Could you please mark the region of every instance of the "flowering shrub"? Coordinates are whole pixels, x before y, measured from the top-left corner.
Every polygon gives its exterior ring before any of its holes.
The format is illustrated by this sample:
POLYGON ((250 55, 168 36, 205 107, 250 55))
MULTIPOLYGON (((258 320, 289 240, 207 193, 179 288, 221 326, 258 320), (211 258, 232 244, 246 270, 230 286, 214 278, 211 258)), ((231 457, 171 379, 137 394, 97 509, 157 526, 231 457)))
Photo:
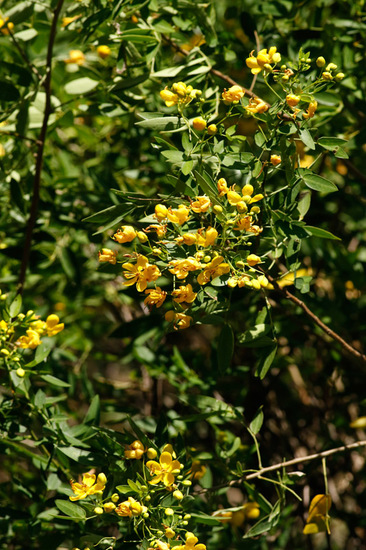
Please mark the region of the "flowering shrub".
POLYGON ((365 148, 363 46, 366 37, 362 2, 331 0, 324 2, 196 2, 192 0, 19 2, 3 0, 0 15, 0 203, 0 370, 1 538, 4 548, 46 550, 223 550, 287 550, 306 547, 365 550, 364 505, 364 401, 361 392, 366 357, 362 349, 365 320, 364 172, 361 153, 365 148))

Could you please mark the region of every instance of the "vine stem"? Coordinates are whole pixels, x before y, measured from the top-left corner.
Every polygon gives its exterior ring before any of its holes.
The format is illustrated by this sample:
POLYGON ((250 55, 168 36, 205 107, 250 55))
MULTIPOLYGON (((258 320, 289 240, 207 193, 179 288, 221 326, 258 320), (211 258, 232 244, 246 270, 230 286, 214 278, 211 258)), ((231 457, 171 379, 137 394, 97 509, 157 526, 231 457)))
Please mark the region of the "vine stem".
POLYGON ((341 344, 342 347, 351 354, 366 363, 366 355, 359 351, 351 345, 345 341, 342 337, 323 322, 320 319, 316 314, 312 312, 306 304, 301 300, 295 296, 286 289, 280 288, 274 279, 269 274, 265 274, 268 279, 273 285, 276 291, 278 291, 289 300, 300 307, 313 322, 318 326, 329 336, 341 344))
POLYGON ((24 288, 25 278, 30 256, 33 233, 37 218, 43 162, 44 150, 49 117, 51 113, 51 86, 52 66, 53 48, 56 35, 56 30, 58 18, 65 0, 59 0, 54 10, 48 43, 46 63, 46 72, 43 84, 45 92, 45 105, 42 125, 39 137, 37 141, 38 145, 36 160, 35 172, 33 184, 33 192, 29 218, 27 223, 24 247, 18 282, 18 293, 22 294, 24 288))
POLYGON ((366 446, 366 440, 362 440, 353 443, 306 456, 293 459, 265 467, 259 470, 231 481, 229 483, 198 491, 197 493, 203 493, 226 487, 230 487, 242 482, 245 481, 257 478, 261 478, 266 473, 284 468, 318 459, 323 459, 337 453, 359 448, 366 446))

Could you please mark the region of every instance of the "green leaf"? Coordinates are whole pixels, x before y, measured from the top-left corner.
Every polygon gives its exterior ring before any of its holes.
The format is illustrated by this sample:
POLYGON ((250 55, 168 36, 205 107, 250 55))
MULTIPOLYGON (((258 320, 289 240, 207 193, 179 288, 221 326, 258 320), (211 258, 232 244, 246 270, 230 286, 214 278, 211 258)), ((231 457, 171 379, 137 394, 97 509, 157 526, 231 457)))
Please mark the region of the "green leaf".
POLYGON ((244 165, 245 165, 249 164, 254 157, 253 153, 243 152, 241 153, 230 153, 226 155, 222 161, 222 164, 227 167, 231 167, 229 168, 234 169, 241 168, 243 164, 244 165))
POLYGON ((331 151, 335 151, 338 147, 342 147, 346 142, 347 144, 347 140, 341 138, 333 137, 322 137, 317 141, 318 145, 319 145, 324 148, 331 151))
POLYGON ((312 226, 307 226, 306 225, 305 230, 313 236, 320 238, 330 239, 335 240, 341 240, 340 238, 334 235, 330 232, 320 228, 312 226))
POLYGON ((256 325, 239 336, 239 342, 243 344, 249 344, 256 340, 257 340, 261 338, 267 334, 271 328, 272 327, 268 324, 261 323, 256 325))
POLYGON ((185 125, 181 126, 181 121, 180 117, 174 116, 168 116, 162 117, 158 117, 147 119, 135 123, 136 126, 141 126, 141 127, 159 131, 163 131, 177 129, 183 129, 187 127, 185 125))
POLYGON ((310 149, 315 149, 315 144, 313 139, 309 130, 305 128, 301 128, 299 131, 299 135, 302 142, 310 149))
POLYGON ((129 485, 118 485, 117 487, 116 485, 116 490, 121 493, 124 494, 126 494, 131 493, 131 489, 129 485))
POLYGON ((16 317, 19 313, 21 309, 22 305, 22 298, 20 294, 18 294, 12 302, 9 308, 9 314, 11 318, 12 318, 16 317))
POLYGON ((194 165, 194 161, 192 160, 188 161, 184 161, 182 165, 181 170, 184 175, 188 175, 193 169, 194 165))
POLYGON ((176 67, 169 67, 151 74, 151 78, 172 78, 176 76, 181 72, 184 67, 182 66, 178 66, 176 67))
POLYGON ((71 81, 66 83, 65 88, 65 92, 71 95, 82 95, 91 91, 97 87, 99 83, 99 81, 94 80, 88 77, 83 77, 71 81))
POLYGON ((109 207, 105 209, 83 219, 84 222, 94 223, 100 225, 104 226, 98 231, 94 234, 98 234, 109 228, 118 224, 130 213, 136 208, 132 203, 127 202, 124 204, 120 204, 109 207))
POLYGON ((14 38, 15 38, 24 42, 29 41, 37 36, 38 34, 37 30, 33 28, 30 28, 25 30, 18 32, 14 34, 14 38))
POLYGON ((71 502, 58 499, 54 501, 57 507, 57 508, 67 516, 77 519, 81 520, 86 518, 86 512, 83 508, 72 502, 71 502))
POLYGON ((338 190, 336 185, 332 182, 323 177, 313 173, 309 170, 305 169, 299 169, 298 171, 301 179, 303 180, 306 186, 316 191, 327 193, 333 192, 338 190))
POLYGON ((95 395, 92 400, 86 415, 84 419, 84 424, 89 425, 98 425, 100 420, 100 400, 99 395, 95 395))
POLYGON ((299 213, 299 221, 303 220, 310 207, 311 201, 311 192, 307 191, 307 192, 303 194, 297 205, 297 209, 299 213))
POLYGON ((184 156, 183 152, 179 151, 169 150, 168 151, 164 151, 160 154, 166 158, 168 162, 175 164, 179 164, 183 162, 184 156))
POLYGON ((267 373, 275 358, 277 351, 277 344, 275 344, 271 347, 269 346, 266 348, 264 348, 264 351, 258 363, 255 374, 258 377, 263 380, 267 373))
POLYGON ((262 410, 263 406, 261 406, 256 413, 251 423, 250 424, 249 429, 256 435, 258 434, 262 426, 264 418, 263 412, 262 410))
POLYGON ((145 73, 135 78, 121 78, 123 79, 117 81, 117 83, 110 88, 110 92, 115 92, 119 90, 122 90, 132 88, 143 82, 144 82, 150 77, 149 73, 145 73))
POLYGON ((26 367, 31 368, 37 365, 43 361, 47 358, 51 350, 52 349, 50 344, 49 343, 45 343, 43 342, 37 347, 35 355, 34 360, 27 364, 26 367))
POLYGON ((229 324, 225 324, 222 328, 218 341, 218 347, 217 351, 218 363, 219 370, 222 372, 226 371, 230 366, 234 350, 234 335, 231 327, 229 324))
POLYGON ((208 515, 202 514, 191 513, 192 518, 198 523, 200 523, 213 526, 216 525, 220 525, 221 522, 213 517, 208 515))

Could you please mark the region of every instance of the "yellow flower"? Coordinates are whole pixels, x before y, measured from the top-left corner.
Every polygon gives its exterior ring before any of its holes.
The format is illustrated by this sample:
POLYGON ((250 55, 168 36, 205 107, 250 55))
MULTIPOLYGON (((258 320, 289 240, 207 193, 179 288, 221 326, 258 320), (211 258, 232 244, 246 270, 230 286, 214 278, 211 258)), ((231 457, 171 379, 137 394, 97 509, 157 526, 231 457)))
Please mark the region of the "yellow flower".
POLYGON ((9 35, 11 31, 12 32, 14 28, 14 24, 11 22, 9 22, 7 17, 4 19, 3 20, 0 16, 0 32, 4 35, 9 35))
POLYGON ((210 207, 212 203, 211 202, 209 198, 205 195, 201 196, 197 196, 195 201, 192 202, 191 205, 192 210, 196 213, 205 213, 210 207))
POLYGON ((317 101, 313 100, 315 101, 310 102, 307 110, 304 114, 303 112, 303 118, 307 120, 308 119, 313 117, 317 109, 318 104, 317 101))
POLYGON ((269 65, 275 63, 281 62, 281 55, 277 51, 277 47, 271 47, 267 52, 267 49, 263 49, 259 51, 256 57, 251 53, 249 58, 246 59, 246 64, 251 70, 251 74, 259 74, 262 70, 266 68, 265 65, 269 65))
POLYGON ((222 178, 220 178, 217 183, 217 187, 220 195, 221 196, 225 195, 229 190, 226 179, 222 178))
POLYGON ((196 243, 197 239, 197 233, 186 233, 179 237, 178 237, 175 239, 178 244, 184 244, 188 246, 190 246, 196 243))
POLYGON ((211 262, 207 264, 204 270, 198 275, 197 280, 200 285, 206 285, 209 281, 214 279, 224 274, 226 274, 230 271, 230 267, 228 263, 223 263, 224 258, 221 256, 216 256, 211 262))
POLYGON ((197 481, 203 478, 207 470, 207 469, 204 465, 203 466, 199 460, 194 460, 191 467, 190 472, 190 478, 197 481))
POLYGON ((30 327, 34 330, 39 333, 40 337, 41 336, 45 333, 46 327, 46 322, 43 321, 39 319, 37 319, 37 320, 30 323, 30 327))
POLYGON ((192 303, 196 299, 197 293, 194 293, 191 284, 187 284, 189 285, 184 285, 180 286, 178 290, 174 290, 172 293, 173 300, 178 303, 192 303))
POLYGON ((165 313, 165 320, 174 324, 174 329, 176 330, 189 328, 191 323, 193 320, 193 318, 183 313, 178 313, 172 310, 169 311, 165 313))
POLYGON ((201 268, 201 264, 193 257, 187 257, 189 258, 178 260, 173 260, 169 262, 169 271, 173 274, 179 279, 183 279, 187 277, 188 273, 191 271, 195 271, 201 268))
POLYGON ((306 521, 306 524, 303 530, 303 534, 312 534, 326 531, 330 534, 329 525, 329 518, 328 513, 331 506, 331 499, 330 495, 318 494, 312 500, 310 504, 308 517, 306 521))
POLYGON ((26 336, 24 335, 19 338, 16 343, 17 346, 23 349, 34 349, 39 345, 41 344, 40 336, 38 332, 34 330, 30 329, 29 328, 26 332, 26 336))
POLYGON ((159 287, 154 288, 156 289, 149 289, 145 290, 145 294, 147 294, 147 296, 144 301, 144 304, 148 306, 153 306, 154 304, 157 308, 161 307, 165 300, 167 295, 168 294, 159 287))
MULTIPOLYGON (((157 550, 155 549, 162 550, 170 550, 170 548, 171 548, 169 544, 159 540, 155 540, 153 544, 153 547, 148 548, 148 550, 157 550)), ((169 538, 168 536, 167 538, 169 538)))
POLYGON ((64 28, 66 27, 74 21, 81 17, 81 14, 70 17, 63 17, 62 20, 61 27, 64 28))
POLYGON ((257 194, 252 197, 251 198, 249 202, 249 204, 251 204, 255 202, 257 202, 263 199, 263 194, 257 194))
POLYGON ((69 53, 69 58, 65 59, 64 62, 68 64, 72 64, 83 65, 85 62, 85 56, 82 51, 78 50, 70 50, 69 53))
POLYGON ((197 233, 197 243, 199 246, 206 247, 212 246, 215 242, 216 238, 218 237, 218 233, 216 229, 209 226, 205 232, 204 231, 203 229, 199 229, 197 233))
POLYGON ((136 264, 128 263, 123 264, 122 267, 125 270, 123 274, 128 281, 124 282, 125 286, 130 286, 136 283, 136 287, 139 292, 143 292, 146 288, 148 282, 152 282, 156 280, 161 274, 161 273, 158 267, 149 263, 147 258, 139 253, 136 264))
POLYGON ((155 215, 156 219, 160 222, 167 218, 167 216, 168 210, 166 206, 162 204, 159 204, 155 206, 155 215))
POLYGON ((108 262, 114 265, 116 264, 116 260, 117 252, 107 248, 103 248, 102 251, 98 251, 98 258, 99 262, 108 262))
POLYGON ((269 109, 269 105, 259 98, 255 97, 256 98, 251 98, 248 105, 246 106, 245 107, 246 111, 251 114, 260 114, 265 112, 269 109))
POLYGON ((228 105, 232 103, 238 103, 243 96, 245 95, 245 91, 242 87, 238 85, 234 85, 228 89, 224 89, 224 91, 222 94, 222 98, 225 104, 228 105))
POLYGON ((160 96, 161 98, 165 103, 168 108, 177 104, 179 100, 179 96, 166 88, 165 89, 160 91, 160 96))
POLYGON ((295 107, 300 101, 300 97, 298 95, 292 94, 287 94, 286 96, 286 100, 287 104, 291 107, 295 107))
POLYGON ((121 244, 133 241, 136 236, 136 232, 134 228, 131 226, 122 226, 122 228, 117 231, 113 236, 114 240, 121 244))
POLYGON ((97 53, 100 58, 104 59, 110 56, 111 52, 111 49, 106 45, 101 45, 97 47, 97 53))
POLYGON ((175 537, 175 531, 169 527, 165 528, 165 534, 166 538, 170 539, 175 537))
POLYGON ((116 505, 112 502, 107 502, 103 504, 104 511, 108 513, 114 511, 116 509, 116 505))
POLYGON ((135 440, 134 442, 127 446, 124 452, 124 455, 126 459, 141 459, 146 450, 142 442, 138 440, 135 440))
POLYGON ((1 320, 0 323, 0 329, 1 331, 5 331, 6 332, 8 328, 8 324, 3 320, 1 320))
POLYGON ((186 206, 182 204, 180 204, 177 209, 175 209, 169 208, 167 212, 167 216, 169 220, 173 223, 178 223, 176 224, 183 225, 189 218, 189 207, 186 206))
POLYGON ((105 474, 99 474, 97 480, 95 474, 83 473, 82 483, 78 483, 73 480, 70 480, 70 484, 72 489, 76 496, 71 496, 68 498, 72 501, 75 501, 83 499, 90 495, 93 495, 97 492, 103 492, 107 481, 105 474))
POLYGON ((165 235, 167 231, 167 229, 166 225, 153 225, 155 224, 148 226, 145 230, 146 232, 155 231, 159 239, 162 239, 165 235))
POLYGON ((50 337, 55 335, 62 331, 64 328, 64 323, 59 323, 59 318, 56 314, 52 314, 47 317, 46 322, 46 326, 45 328, 47 332, 47 336, 50 337))
POLYGON ((122 517, 137 517, 143 513, 147 512, 147 507, 143 505, 132 497, 128 497, 128 500, 121 503, 115 508, 115 512, 122 517))
POLYGON ((179 474, 181 465, 178 460, 173 460, 171 453, 164 451, 160 456, 159 463, 155 461, 151 460, 146 463, 146 467, 150 470, 150 474, 154 476, 148 483, 155 485, 161 482, 167 487, 172 485, 175 481, 175 475, 179 474))
POLYGON ((236 205, 240 202, 243 201, 243 197, 238 193, 234 190, 234 186, 232 187, 231 187, 227 193, 227 199, 231 206, 232 205, 236 205))
POLYGON ((276 166, 280 164, 282 160, 280 155, 272 154, 270 158, 270 161, 273 166, 276 166))
POLYGON ((246 259, 247 264, 252 267, 253 266, 254 266, 261 262, 261 258, 259 257, 255 254, 249 254, 247 258, 246 259))
POLYGON ((193 120, 192 124, 193 128, 198 131, 202 131, 206 128, 207 124, 205 120, 201 117, 197 117, 193 120))
POLYGON ((197 544, 198 543, 198 539, 193 533, 189 532, 187 532, 185 536, 186 540, 185 544, 183 545, 179 545, 174 547, 174 550, 206 550, 206 546, 205 545, 201 543, 197 544))

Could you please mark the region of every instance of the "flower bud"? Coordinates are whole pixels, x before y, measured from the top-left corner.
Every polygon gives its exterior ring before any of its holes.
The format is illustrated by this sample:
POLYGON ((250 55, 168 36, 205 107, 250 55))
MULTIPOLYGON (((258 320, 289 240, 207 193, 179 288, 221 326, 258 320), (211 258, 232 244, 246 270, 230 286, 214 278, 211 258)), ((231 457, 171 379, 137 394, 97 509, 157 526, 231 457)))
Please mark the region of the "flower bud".
POLYGON ((187 526, 188 525, 188 521, 185 520, 181 522, 183 526, 187 526))
POLYGON ((153 459, 156 458, 157 454, 157 451, 153 448, 148 448, 147 452, 147 456, 149 459, 153 459))
POLYGON ((208 134, 211 136, 215 135, 216 134, 218 130, 216 125, 214 124, 210 124, 207 129, 208 134))
POLYGON ((114 503, 118 502, 119 498, 119 495, 116 493, 114 493, 111 498, 112 502, 114 503))
POLYGON ((327 71, 322 73, 322 77, 323 79, 328 81, 332 80, 333 77, 332 76, 330 72, 327 71))
POLYGON ((322 56, 321 56, 316 59, 316 64, 319 68, 324 67, 326 62, 324 57, 322 56))
POLYGON ((166 528, 165 532, 165 536, 169 539, 173 538, 175 535, 175 531, 169 527, 167 528, 166 528))
POLYGON ((198 117, 194 119, 192 123, 193 128, 198 131, 203 131, 206 127, 207 124, 205 120, 201 117, 198 117))
POLYGON ((184 497, 184 496, 180 490, 175 490, 173 493, 173 497, 177 500, 179 501, 183 499, 184 497))
POLYGON ((17 376, 22 378, 23 377, 25 376, 25 370, 23 368, 19 367, 16 371, 17 376))
POLYGON ((104 513, 103 508, 102 508, 99 506, 98 506, 94 508, 94 513, 98 515, 100 515, 104 513))
POLYGON ((185 514, 183 519, 186 520, 192 519, 191 518, 191 514, 185 514))
POLYGON ((182 480, 182 485, 187 486, 191 486, 192 484, 193 483, 189 480, 184 480, 183 482, 182 480))
POLYGON ((337 69, 337 65, 333 63, 329 63, 326 68, 326 71, 331 71, 337 69))
POLYGON ((4 348, 0 350, 1 354, 5 356, 9 356, 10 354, 10 352, 6 349, 4 348))
POLYGON ((345 74, 341 72, 339 73, 337 73, 335 77, 336 82, 337 81, 340 81, 344 79, 345 78, 345 74))
POLYGON ((166 508, 164 513, 165 513, 166 516, 173 516, 174 514, 174 510, 170 508, 166 508))
POLYGON ((137 235, 137 237, 141 243, 145 243, 148 239, 147 235, 143 232, 142 231, 138 231, 136 237, 137 235))
POLYGON ((213 211, 218 214, 222 213, 223 212, 223 208, 219 205, 214 205, 213 207, 213 211))
POLYGON ((104 473, 100 473, 97 478, 97 482, 100 484, 105 485, 107 482, 107 478, 104 473))
POLYGON ((116 507, 114 503, 112 502, 106 502, 103 506, 105 512, 109 513, 110 512, 114 511, 116 507))

